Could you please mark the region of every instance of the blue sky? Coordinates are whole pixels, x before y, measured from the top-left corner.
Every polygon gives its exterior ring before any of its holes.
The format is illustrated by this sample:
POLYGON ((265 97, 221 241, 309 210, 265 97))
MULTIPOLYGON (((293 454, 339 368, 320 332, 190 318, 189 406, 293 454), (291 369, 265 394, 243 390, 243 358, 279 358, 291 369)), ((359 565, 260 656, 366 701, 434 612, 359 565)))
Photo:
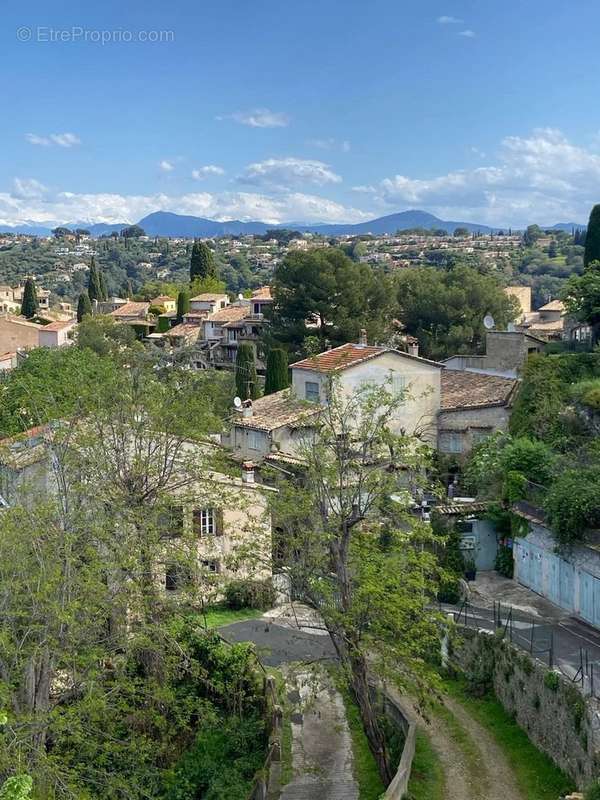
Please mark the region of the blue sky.
POLYGON ((107 0, 88 9, 73 2, 8 2, 4 4, 0 44, 3 103, 0 170, 0 222, 133 221, 156 209, 220 218, 263 219, 267 221, 356 221, 411 208, 422 208, 449 219, 518 226, 530 222, 585 221, 591 205, 600 199, 600 111, 595 90, 600 58, 596 40, 600 22, 600 5, 594 0, 526 0, 457 0, 453 2, 400 0, 292 2, 226 0, 214 4, 174 0, 170 3, 107 0))

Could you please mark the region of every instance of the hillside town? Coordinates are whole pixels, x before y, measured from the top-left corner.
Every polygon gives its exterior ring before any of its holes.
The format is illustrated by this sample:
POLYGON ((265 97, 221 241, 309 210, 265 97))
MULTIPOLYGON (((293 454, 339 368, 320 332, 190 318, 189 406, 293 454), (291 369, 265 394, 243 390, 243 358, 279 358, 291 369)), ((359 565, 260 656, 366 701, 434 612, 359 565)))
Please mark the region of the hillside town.
POLYGON ((598 3, 441 2, 197 3, 46 3, 4 3, 0 60, 4 69, 0 172, 0 800, 600 800, 600 115, 592 97, 600 13, 598 3))
MULTIPOLYGON (((594 726, 600 666, 600 570, 594 530, 599 512, 593 499, 574 520, 567 480, 596 437, 595 388, 600 367, 594 348, 596 323, 579 300, 577 278, 540 304, 533 285, 509 283, 511 257, 526 250, 529 231, 495 236, 408 234, 355 241, 306 237, 264 244, 275 251, 265 283, 234 292, 222 278, 223 252, 238 253, 245 241, 171 240, 160 249, 188 257, 185 281, 155 269, 136 293, 111 294, 111 273, 102 266, 102 240, 70 232, 35 246, 75 259, 82 292, 68 301, 24 259, 20 284, 1 286, 0 344, 4 406, 0 414, 0 502, 8 546, 15 548, 11 525, 28 526, 57 503, 55 547, 62 547, 63 525, 93 526, 108 579, 112 647, 125 648, 130 626, 157 627, 156 609, 187 609, 205 621, 215 614, 225 641, 270 642, 280 664, 298 660, 269 632, 298 627, 309 659, 325 641, 310 629, 323 628, 348 679, 364 721, 377 712, 361 688, 379 659, 406 659, 392 639, 371 635, 372 614, 382 614, 395 632, 402 603, 415 602, 403 583, 410 574, 423 600, 421 619, 401 629, 422 666, 396 684, 412 694, 427 689, 440 666, 423 649, 433 635, 446 670, 451 639, 453 667, 471 681, 481 672, 502 713, 513 716, 528 748, 543 751, 565 787, 583 787, 594 779, 600 743, 594 726), (407 534, 417 546, 415 563, 388 577, 392 593, 387 610, 370 601, 358 620, 357 580, 375 601, 376 586, 344 547, 375 548, 368 557, 386 577, 398 557, 403 561, 407 534), (509 663, 526 694, 544 695, 550 705, 535 718, 504 682, 509 663), (468 308, 473 321, 456 337, 454 317, 444 294, 468 308), (556 740, 557 718, 571 713, 575 690, 582 720, 556 740), (295 275, 310 275, 318 264, 317 284, 308 291, 295 275), (364 640, 351 655, 339 642, 355 635, 364 640), (264 615, 266 635, 242 620, 264 615), (551 409, 536 399, 540 390, 553 392, 551 409), (320 293, 319 281, 338 297, 334 305, 320 293), (344 288, 346 271, 363 294, 344 288), (375 544, 386 529, 391 543, 382 550, 375 544), (460 280, 462 299, 451 281, 460 280)), ((38 665, 47 683, 34 689, 28 704, 62 703, 79 679, 69 668, 38 665)), ((245 774, 257 791, 291 799, 282 777, 284 753, 265 772, 245 774)), ((402 723, 405 749, 415 722, 400 688, 386 700, 402 723)), ((381 761, 380 774, 405 791, 416 779, 399 761, 381 761)), ((278 749, 293 708, 269 732, 278 749)), ((569 236, 548 234, 542 248, 570 247, 569 236)), ((588 231, 584 258, 593 266, 595 241, 588 231)), ((595 467, 586 465, 590 496, 595 496, 595 467)), ((145 244, 160 250, 140 229, 135 247, 145 244)), ((259 738, 253 741, 257 770, 263 750, 259 738)), ((299 747, 309 732, 291 728, 299 747)), ((10 615, 13 601, 6 596, 3 613, 10 615)), ((302 671, 289 684, 302 686, 302 671)))

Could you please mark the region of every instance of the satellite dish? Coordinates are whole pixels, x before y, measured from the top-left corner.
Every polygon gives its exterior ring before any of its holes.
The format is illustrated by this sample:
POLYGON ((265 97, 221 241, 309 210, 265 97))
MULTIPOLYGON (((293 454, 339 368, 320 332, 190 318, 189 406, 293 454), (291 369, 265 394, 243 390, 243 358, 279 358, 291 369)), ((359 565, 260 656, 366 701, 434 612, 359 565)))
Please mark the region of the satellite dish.
POLYGON ((487 330, 491 330, 495 327, 495 322, 493 316, 490 314, 486 314, 483 321, 484 326, 487 330))
POLYGON ((240 397, 238 396, 236 396, 233 401, 234 405, 236 409, 240 409, 242 406, 242 402, 240 397))
POLYGON ((240 301, 244 300, 244 297, 243 293, 238 293, 238 300, 240 301))

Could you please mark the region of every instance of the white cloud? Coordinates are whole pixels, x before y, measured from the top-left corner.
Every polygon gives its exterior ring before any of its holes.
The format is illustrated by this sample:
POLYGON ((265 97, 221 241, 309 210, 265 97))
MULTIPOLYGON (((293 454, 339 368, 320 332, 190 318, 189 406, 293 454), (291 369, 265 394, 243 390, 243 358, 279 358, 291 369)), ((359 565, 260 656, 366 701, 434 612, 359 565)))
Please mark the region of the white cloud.
POLYGON ((67 132, 63 133, 57 133, 41 136, 34 133, 26 133, 25 137, 28 142, 34 145, 46 146, 57 145, 61 147, 68 148, 81 144, 81 141, 79 137, 73 133, 67 132))
POLYGON ((547 224, 558 221, 585 221, 592 205, 596 202, 600 177, 600 155, 573 144, 558 129, 535 129, 528 137, 508 136, 501 143, 496 164, 468 170, 455 170, 442 175, 425 178, 413 178, 400 174, 385 179, 376 187, 378 200, 389 207, 423 206, 446 218, 463 219, 494 224, 519 226, 532 222, 547 224))
POLYGON ((105 193, 83 194, 64 191, 51 196, 38 181, 20 179, 11 192, 0 193, 0 224, 16 225, 26 222, 53 226, 75 221, 116 223, 120 222, 133 223, 152 212, 162 210, 217 219, 261 220, 270 224, 295 220, 334 222, 362 221, 371 218, 371 214, 319 196, 297 192, 281 193, 274 197, 255 192, 229 192, 219 193, 197 192, 180 195, 157 194, 149 195, 126 195, 105 193))
POLYGON ((307 145, 321 149, 328 150, 339 150, 345 153, 350 152, 351 148, 351 143, 347 140, 339 140, 332 137, 328 138, 321 138, 311 139, 307 141, 307 145))
POLYGON ((239 111, 228 115, 217 117, 218 120, 227 119, 231 119, 238 123, 251 127, 260 128, 268 128, 287 127, 289 124, 289 116, 283 112, 278 112, 265 108, 258 108, 247 111, 239 111))
POLYGON ((473 30, 469 29, 464 29, 466 30, 460 31, 458 35, 463 37, 470 38, 475 38, 476 34, 473 30))
POLYGON ((31 178, 15 178, 13 182, 13 189, 12 193, 13 197, 20 199, 37 199, 42 197, 47 192, 47 188, 42 183, 35 179, 31 178))
POLYGON ((164 172, 170 172, 174 170, 174 166, 173 163, 167 160, 161 160, 159 163, 159 169, 164 172))
POLYGON ((437 22, 442 25, 453 24, 461 24, 464 20, 448 15, 442 15, 437 18, 437 22))
POLYGON ((261 185, 279 189, 309 184, 320 186, 327 184, 342 182, 342 178, 331 170, 330 166, 318 160, 308 160, 289 157, 280 159, 272 158, 264 161, 249 164, 244 171, 238 178, 240 182, 253 185, 261 185))
POLYGON ((191 176, 196 180, 202 180, 210 176, 221 176, 225 174, 225 170, 223 168, 216 165, 206 165, 196 169, 192 170, 191 176))

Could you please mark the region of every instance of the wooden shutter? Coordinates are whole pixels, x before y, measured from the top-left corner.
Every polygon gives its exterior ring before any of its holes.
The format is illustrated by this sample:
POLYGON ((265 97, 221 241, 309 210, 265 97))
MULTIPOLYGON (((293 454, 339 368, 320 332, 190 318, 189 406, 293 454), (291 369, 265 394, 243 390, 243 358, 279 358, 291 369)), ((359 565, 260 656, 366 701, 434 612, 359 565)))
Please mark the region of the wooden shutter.
POLYGON ((215 535, 219 536, 223 535, 224 529, 223 511, 220 507, 214 510, 215 522, 215 535))

